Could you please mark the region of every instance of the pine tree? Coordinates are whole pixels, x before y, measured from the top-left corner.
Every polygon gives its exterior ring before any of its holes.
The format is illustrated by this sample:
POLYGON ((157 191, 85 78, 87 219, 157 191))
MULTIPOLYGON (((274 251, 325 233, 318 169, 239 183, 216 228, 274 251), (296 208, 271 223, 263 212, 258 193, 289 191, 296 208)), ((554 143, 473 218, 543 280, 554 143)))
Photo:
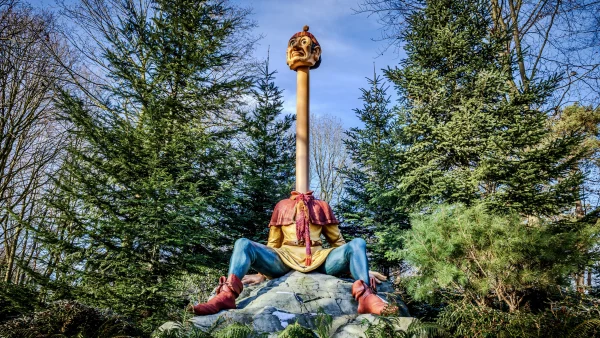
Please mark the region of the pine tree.
POLYGON ((63 250, 75 290, 74 296, 92 305, 109 308, 137 319, 158 319, 178 300, 171 290, 171 280, 183 271, 196 272, 203 266, 216 266, 226 231, 220 223, 220 204, 225 203, 227 189, 232 186, 228 168, 232 165, 230 139, 232 131, 219 121, 221 116, 236 107, 236 101, 249 85, 247 77, 227 74, 226 70, 244 61, 230 46, 237 31, 246 24, 244 14, 220 1, 158 0, 138 3, 111 3, 116 8, 108 8, 101 4, 87 4, 85 19, 96 13, 113 13, 112 26, 99 26, 107 44, 100 46, 112 84, 104 86, 103 96, 94 104, 65 90, 60 99, 60 105, 82 146, 69 148, 71 161, 66 162, 63 174, 69 180, 57 180, 61 191, 53 203, 61 215, 60 224, 70 232, 71 241, 58 243, 63 250))
POLYGON ((351 155, 353 166, 343 172, 347 196, 338 208, 344 220, 344 234, 352 237, 361 236, 368 239, 371 260, 383 270, 389 265, 384 256, 389 247, 382 246, 378 236, 383 236, 387 233, 395 233, 399 230, 408 228, 407 215, 403 208, 398 208, 399 200, 395 194, 390 194, 396 183, 396 178, 399 174, 398 170, 401 160, 396 145, 398 141, 396 135, 396 114, 389 108, 390 98, 387 94, 387 87, 382 79, 374 73, 373 79, 368 79, 369 89, 362 89, 362 99, 364 103, 362 109, 355 109, 356 116, 364 123, 363 127, 351 128, 347 133, 346 147, 351 155))
POLYGON ((440 205, 430 214, 414 214, 412 218, 412 229, 404 235, 405 250, 400 255, 420 272, 405 283, 412 295, 419 299, 430 299, 441 293, 449 302, 455 302, 461 298, 468 304, 476 304, 481 307, 490 307, 513 312, 527 307, 527 301, 535 302, 544 298, 544 292, 553 293, 560 287, 567 287, 570 283, 569 276, 578 271, 578 265, 587 260, 587 253, 577 248, 593 248, 598 231, 594 226, 596 216, 585 221, 592 224, 564 222, 558 226, 542 220, 533 226, 524 224, 521 216, 514 211, 501 215, 490 213, 484 203, 477 203, 468 208, 463 205, 440 205))
POLYGON ((565 128, 558 132, 552 130, 549 115, 544 109, 546 100, 555 89, 557 78, 535 79, 517 91, 508 84, 512 70, 504 67, 506 32, 492 30, 490 8, 480 0, 432 0, 411 16, 405 38, 408 57, 399 69, 390 69, 385 73, 396 85, 403 99, 399 124, 399 149, 402 157, 400 175, 394 193, 402 198, 400 205, 412 209, 411 230, 390 236, 405 245, 387 253, 389 257, 403 259, 418 271, 407 283, 413 295, 420 299, 442 294, 448 296, 445 301, 454 302, 462 297, 465 303, 515 312, 521 310, 527 296, 534 298, 568 284, 570 276, 590 258, 586 253, 597 244, 597 213, 578 219, 569 218, 567 211, 575 207, 582 178, 576 166, 589 151, 583 144, 585 128, 565 128))
POLYGON ((251 92, 251 96, 256 103, 255 108, 249 112, 241 112, 240 117, 242 131, 245 136, 241 149, 243 159, 240 167, 243 171, 239 180, 237 194, 237 207, 234 211, 234 225, 238 230, 239 235, 261 243, 267 240, 268 226, 273 209, 276 203, 283 199, 287 198, 293 189, 295 168, 295 136, 290 132, 294 119, 293 115, 282 115, 283 106, 282 91, 275 85, 274 80, 275 71, 269 72, 268 60, 260 71, 260 77, 251 92))
POLYGON ((400 68, 388 69, 386 74, 396 85, 402 98, 401 130, 403 147, 402 174, 396 194, 403 197, 403 205, 419 208, 431 202, 464 203, 469 204, 481 199, 488 201, 493 209, 502 210, 511 209, 526 215, 555 215, 565 208, 571 207, 578 197, 577 187, 581 182, 581 176, 571 171, 583 153, 575 150, 582 139, 580 133, 575 132, 560 138, 553 138, 548 128, 548 117, 543 105, 556 87, 558 77, 532 80, 526 88, 515 91, 508 85, 512 70, 506 68, 501 60, 511 57, 503 52, 508 37, 505 31, 492 30, 491 16, 487 4, 474 0, 435 0, 409 18, 410 29, 405 33, 407 58, 400 68))

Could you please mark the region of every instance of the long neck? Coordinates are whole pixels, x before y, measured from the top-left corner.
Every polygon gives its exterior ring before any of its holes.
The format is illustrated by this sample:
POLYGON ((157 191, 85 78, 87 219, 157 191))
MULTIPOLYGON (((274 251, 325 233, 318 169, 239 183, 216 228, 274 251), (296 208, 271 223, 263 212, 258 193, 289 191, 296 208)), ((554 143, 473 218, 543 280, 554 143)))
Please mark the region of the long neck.
POLYGON ((308 192, 309 188, 309 113, 309 66, 297 68, 297 109, 296 132, 296 191, 303 193, 308 192))

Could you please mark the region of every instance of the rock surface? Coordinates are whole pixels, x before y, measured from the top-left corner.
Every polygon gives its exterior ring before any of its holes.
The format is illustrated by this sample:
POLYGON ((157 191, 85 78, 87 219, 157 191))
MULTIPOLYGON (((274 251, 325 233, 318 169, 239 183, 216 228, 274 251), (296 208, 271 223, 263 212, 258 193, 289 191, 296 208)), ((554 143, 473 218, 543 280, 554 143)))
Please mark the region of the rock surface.
MULTIPOLYGON (((190 321, 197 327, 206 330, 218 325, 236 322, 251 325, 256 333, 267 333, 271 337, 276 337, 275 333, 284 329, 287 325, 297 322, 303 326, 314 329, 317 312, 320 308, 333 317, 333 322, 329 335, 336 338, 353 337, 364 337, 364 332, 367 328, 363 321, 375 323, 379 320, 377 316, 369 315, 358 315, 357 310, 358 304, 351 295, 351 289, 352 281, 318 273, 302 273, 293 271, 279 278, 267 281, 256 286, 246 286, 237 300, 237 309, 224 311, 214 315, 193 317, 190 321)), ((383 283, 378 286, 378 295, 388 301, 396 303, 400 309, 398 324, 398 329, 405 330, 412 321, 404 303, 392 294, 393 288, 389 283, 383 283)))

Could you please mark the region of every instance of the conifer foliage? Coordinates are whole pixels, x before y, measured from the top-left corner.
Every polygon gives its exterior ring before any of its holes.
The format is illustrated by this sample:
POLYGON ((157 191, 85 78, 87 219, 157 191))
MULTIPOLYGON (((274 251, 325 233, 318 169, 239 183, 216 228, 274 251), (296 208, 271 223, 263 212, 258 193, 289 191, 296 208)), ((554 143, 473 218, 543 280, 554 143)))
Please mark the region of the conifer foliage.
POLYGON ((512 58, 502 49, 508 37, 503 30, 491 30, 492 24, 488 6, 485 2, 470 0, 433 0, 423 10, 415 12, 408 20, 410 27, 405 33, 407 58, 399 68, 387 70, 386 75, 396 84, 403 99, 401 121, 402 144, 405 149, 402 167, 403 174, 397 190, 407 206, 422 206, 431 202, 464 203, 469 204, 484 198, 494 210, 512 209, 527 215, 553 215, 572 205, 577 198, 577 187, 581 182, 581 176, 573 170, 583 153, 577 150, 582 135, 577 130, 560 138, 553 138, 547 124, 548 117, 544 104, 555 88, 559 78, 535 79, 519 90, 514 90, 508 85, 512 70, 503 66, 505 58, 512 58))
POLYGON ((397 138, 397 121, 396 114, 390 107, 390 98, 387 93, 388 87, 380 76, 374 74, 372 79, 367 79, 369 87, 362 90, 363 107, 354 111, 357 117, 364 123, 363 127, 351 128, 347 133, 346 146, 351 156, 353 166, 343 171, 347 198, 343 200, 338 208, 343 218, 344 233, 353 236, 364 236, 371 239, 369 243, 369 251, 374 255, 370 258, 377 264, 386 265, 384 255, 388 248, 382 245, 378 237, 374 237, 375 233, 382 237, 408 227, 408 221, 406 213, 398 207, 400 202, 396 195, 392 193, 399 173, 400 153, 396 150, 397 138))
POLYGON ((61 216, 60 224, 71 232, 69 241, 59 243, 64 250, 78 299, 95 306, 106 307, 138 319, 150 319, 160 311, 167 311, 174 300, 170 283, 171 277, 183 271, 193 272, 203 265, 214 264, 213 254, 227 230, 219 226, 219 206, 228 187, 228 168, 231 163, 230 130, 218 122, 221 115, 234 108, 238 98, 249 86, 248 78, 225 72, 241 62, 244 55, 238 54, 229 46, 236 32, 246 24, 244 14, 219 1, 173 0, 83 3, 88 17, 98 19, 105 44, 100 46, 110 81, 101 88, 102 101, 94 101, 76 94, 87 91, 63 92, 59 104, 80 141, 78 146, 69 148, 70 159, 66 164, 58 184, 60 191, 53 203, 61 216), (100 13, 115 17, 93 16, 100 13))
POLYGON ((597 239, 596 216, 593 212, 582 218, 568 217, 578 200, 582 177, 577 167, 589 151, 584 138, 589 136, 583 128, 565 128, 558 132, 552 130, 546 100, 556 88, 557 78, 535 79, 516 91, 509 84, 512 70, 502 66, 513 61, 504 53, 508 32, 493 29, 490 10, 485 2, 478 0, 430 0, 422 10, 416 10, 408 20, 409 28, 405 33, 407 57, 400 68, 386 70, 386 75, 396 84, 402 98, 397 147, 401 153, 399 176, 393 193, 401 199, 399 205, 414 212, 411 218, 412 229, 395 236, 388 236, 405 245, 387 253, 389 258, 404 258, 416 271, 407 284, 414 297, 423 299, 442 294, 448 302, 463 300, 465 304, 477 304, 481 310, 489 307, 514 313, 538 301, 542 294, 568 285, 570 275, 589 263, 589 253, 597 239))
POLYGON ((258 80, 251 91, 251 96, 256 103, 254 108, 249 112, 241 112, 240 120, 244 139, 241 149, 242 153, 242 162, 240 167, 243 171, 238 184, 237 197, 237 207, 235 211, 234 224, 240 235, 259 242, 263 242, 267 239, 269 221, 275 204, 281 200, 289 197, 295 181, 294 173, 295 161, 295 135, 290 132, 294 119, 294 115, 282 115, 283 105, 282 91, 275 85, 274 80, 275 71, 269 71, 268 60, 260 71, 258 80))
POLYGON ((586 251, 573 249, 593 246, 593 238, 597 232, 592 227, 563 223, 559 227, 547 221, 527 227, 519 215, 513 212, 507 215, 495 215, 486 210, 486 205, 480 203, 469 208, 461 205, 444 205, 437 207, 432 214, 420 215, 415 214, 412 218, 412 228, 404 237, 406 249, 401 253, 404 258, 419 269, 418 276, 409 279, 408 286, 412 294, 418 299, 433 299, 434 290, 455 290, 454 298, 459 294, 466 303, 471 303, 483 307, 494 307, 511 312, 521 309, 525 304, 539 302, 536 293, 558 285, 567 285, 569 276, 577 271, 577 266, 586 260, 586 251), (569 227, 575 231, 563 231, 569 227))

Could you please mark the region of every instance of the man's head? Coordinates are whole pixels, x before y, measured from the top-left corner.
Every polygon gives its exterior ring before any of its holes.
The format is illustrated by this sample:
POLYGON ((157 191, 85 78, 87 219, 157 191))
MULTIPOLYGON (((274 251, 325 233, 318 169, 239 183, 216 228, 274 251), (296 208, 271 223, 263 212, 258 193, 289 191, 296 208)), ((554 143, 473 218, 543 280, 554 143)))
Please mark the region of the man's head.
POLYGON ((304 26, 303 31, 297 33, 292 36, 288 42, 287 55, 287 63, 290 67, 290 69, 295 70, 299 67, 303 66, 307 66, 311 69, 315 69, 318 68, 321 62, 321 48, 317 40, 312 34, 308 32, 309 26, 304 26))

